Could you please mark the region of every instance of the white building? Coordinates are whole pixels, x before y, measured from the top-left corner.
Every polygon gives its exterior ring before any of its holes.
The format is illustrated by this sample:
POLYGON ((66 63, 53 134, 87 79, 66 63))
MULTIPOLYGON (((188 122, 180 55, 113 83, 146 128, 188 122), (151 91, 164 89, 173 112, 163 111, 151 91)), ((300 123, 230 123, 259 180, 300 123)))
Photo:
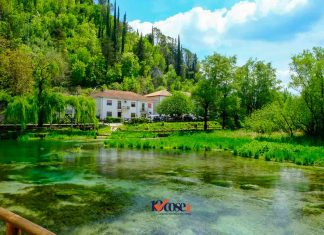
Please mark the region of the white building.
POLYGON ((144 96, 137 94, 133 92, 123 91, 109 90, 99 92, 92 95, 92 96, 96 101, 97 116, 98 116, 100 120, 104 120, 108 117, 127 119, 142 117, 147 117, 151 115, 157 114, 156 109, 157 105, 166 97, 171 96, 171 94, 167 91, 161 91, 150 94, 144 96))
POLYGON ((153 110, 152 114, 156 115, 157 114, 156 109, 158 105, 164 99, 172 95, 171 93, 166 90, 162 90, 149 94, 145 95, 146 98, 152 102, 153 106, 153 110))

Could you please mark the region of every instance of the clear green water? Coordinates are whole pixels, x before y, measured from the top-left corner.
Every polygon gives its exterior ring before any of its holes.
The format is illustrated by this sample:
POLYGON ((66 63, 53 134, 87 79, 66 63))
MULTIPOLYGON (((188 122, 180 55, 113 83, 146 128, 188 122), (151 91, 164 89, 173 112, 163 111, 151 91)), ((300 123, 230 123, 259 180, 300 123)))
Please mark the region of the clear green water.
POLYGON ((25 143, 10 141, 0 141, 0 205, 14 211, 39 224, 46 227, 59 234, 212 234, 324 234, 324 168, 302 167, 294 165, 234 157, 229 153, 220 152, 200 153, 187 153, 147 152, 124 150, 104 149, 100 143, 50 142, 31 142, 25 143), (174 202, 187 202, 191 204, 192 210, 191 215, 162 215, 150 211, 151 200, 162 200, 169 198, 174 202))

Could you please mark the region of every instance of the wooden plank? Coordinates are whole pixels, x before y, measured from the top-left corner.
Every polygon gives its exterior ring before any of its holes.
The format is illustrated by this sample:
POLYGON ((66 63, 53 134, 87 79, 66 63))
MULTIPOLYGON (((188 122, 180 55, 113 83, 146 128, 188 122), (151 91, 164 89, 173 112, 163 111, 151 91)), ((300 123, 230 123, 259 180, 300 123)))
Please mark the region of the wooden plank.
POLYGON ((19 235, 19 229, 15 227, 15 226, 10 223, 7 223, 6 226, 6 235, 19 235))
POLYGON ((17 235, 19 234, 19 230, 21 230, 26 233, 32 235, 56 235, 52 232, 51 232, 44 228, 36 224, 32 223, 32 222, 13 213, 1 207, 0 208, 0 219, 5 221, 7 224, 7 228, 9 232, 7 232, 7 235, 17 235), (15 229, 17 228, 18 230, 15 229))

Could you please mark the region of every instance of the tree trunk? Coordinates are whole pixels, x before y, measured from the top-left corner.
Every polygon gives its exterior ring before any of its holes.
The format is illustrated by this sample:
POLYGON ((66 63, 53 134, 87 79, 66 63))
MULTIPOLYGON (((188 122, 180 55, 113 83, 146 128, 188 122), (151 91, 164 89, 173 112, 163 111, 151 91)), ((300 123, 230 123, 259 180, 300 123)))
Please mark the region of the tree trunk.
POLYGON ((45 111, 44 111, 43 107, 41 107, 38 114, 38 127, 43 127, 45 115, 45 111))
POLYGON ((38 127, 43 127, 45 115, 44 105, 43 96, 43 82, 41 81, 39 81, 38 88, 38 105, 39 109, 38 114, 38 127))
POLYGON ((222 128, 224 131, 225 128, 226 116, 226 112, 227 111, 223 110, 222 115, 222 128))
POLYGON ((204 108, 204 131, 207 131, 208 129, 208 106, 207 104, 204 108))

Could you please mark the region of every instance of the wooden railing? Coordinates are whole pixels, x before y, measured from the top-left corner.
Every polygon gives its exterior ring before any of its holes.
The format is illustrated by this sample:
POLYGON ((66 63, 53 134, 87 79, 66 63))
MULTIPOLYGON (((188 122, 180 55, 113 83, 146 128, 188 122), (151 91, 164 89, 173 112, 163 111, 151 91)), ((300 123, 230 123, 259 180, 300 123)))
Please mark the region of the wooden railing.
POLYGON ((55 234, 38 225, 33 223, 28 220, 21 217, 5 209, 0 207, 0 219, 6 222, 6 235, 20 235, 24 234, 33 235, 55 235, 55 234))

